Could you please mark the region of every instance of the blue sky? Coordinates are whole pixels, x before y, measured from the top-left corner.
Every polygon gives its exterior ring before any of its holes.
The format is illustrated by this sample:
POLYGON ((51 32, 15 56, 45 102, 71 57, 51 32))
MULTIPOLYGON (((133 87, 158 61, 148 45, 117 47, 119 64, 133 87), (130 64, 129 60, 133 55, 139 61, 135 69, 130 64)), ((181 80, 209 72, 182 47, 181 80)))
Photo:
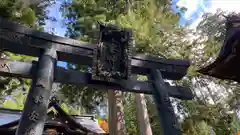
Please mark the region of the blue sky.
POLYGON ((55 17, 57 20, 57 22, 50 22, 48 21, 46 25, 45 30, 47 30, 47 31, 53 28, 54 28, 56 33, 55 34, 60 36, 64 36, 66 28, 64 27, 63 22, 63 21, 60 10, 61 3, 65 2, 63 1, 65 0, 57 0, 56 3, 57 4, 55 4, 49 8, 50 13, 49 16, 55 17))
POLYGON ((179 20, 180 25, 183 25, 188 22, 193 22, 198 19, 201 18, 202 14, 206 12, 212 5, 212 1, 210 0, 172 0, 172 4, 173 3, 171 7, 172 7, 173 11, 180 13, 181 15, 180 22, 179 20), (186 7, 187 9, 187 11, 185 12, 183 12, 176 8, 176 6, 181 7, 186 7))
MULTIPOLYGON (((64 36, 66 29, 63 24, 63 20, 61 16, 61 13, 59 9, 62 2, 64 2, 64 0, 57 0, 55 5, 54 5, 49 8, 50 14, 48 15, 54 17, 58 20, 56 22, 52 22, 48 21, 45 27, 46 32, 47 31, 51 31, 49 30, 54 29, 56 35, 64 37, 64 36)), ((62 67, 66 67, 66 62, 62 62, 60 60, 57 64, 57 65, 62 67)))
POLYGON ((182 18, 181 18, 179 23, 183 25, 188 21, 192 22, 190 28, 191 28, 195 29, 198 24, 201 20, 203 13, 209 12, 210 13, 214 13, 218 10, 216 9, 221 9, 222 11, 231 12, 240 12, 240 7, 239 9, 240 1, 240 0, 173 0, 174 4, 175 3, 172 7, 173 10, 177 12, 180 12, 174 7, 177 5, 181 7, 185 7, 188 9, 186 13, 182 13, 182 18))

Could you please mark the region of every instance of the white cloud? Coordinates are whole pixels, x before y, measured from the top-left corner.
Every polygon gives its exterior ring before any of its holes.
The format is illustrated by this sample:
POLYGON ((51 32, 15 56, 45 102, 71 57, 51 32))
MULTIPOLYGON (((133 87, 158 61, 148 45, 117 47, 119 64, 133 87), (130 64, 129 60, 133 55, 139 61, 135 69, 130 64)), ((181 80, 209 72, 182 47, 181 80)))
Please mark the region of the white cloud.
MULTIPOLYGON (((210 8, 206 8, 205 13, 207 12, 214 13, 218 10, 216 9, 220 9, 224 11, 231 12, 240 12, 240 0, 208 0, 211 2, 211 6, 210 8)), ((202 19, 201 16, 195 20, 190 27, 191 28, 196 28, 196 27, 201 20, 202 19)), ((184 0, 186 1, 199 1, 197 0, 184 0)), ((190 7, 186 7, 192 9, 194 9, 188 5, 191 5, 189 4, 188 4, 186 5, 190 7)), ((191 10, 190 10, 191 12, 195 12, 197 11, 191 10)), ((190 13, 189 13, 187 14, 192 14, 190 13)), ((190 3, 192 2, 188 2, 190 3)))
POLYGON ((193 21, 192 25, 189 27, 195 29, 196 27, 201 20, 202 19, 201 16, 205 13, 207 12, 214 13, 218 10, 216 9, 220 9, 224 11, 231 12, 240 12, 240 0, 209 0, 208 2, 212 3, 210 4, 212 5, 208 8, 202 3, 206 2, 206 0, 179 0, 177 3, 177 6, 181 7, 185 7, 188 9, 184 15, 184 17, 186 20, 190 20, 193 19, 193 21), (199 16, 196 16, 193 18, 192 17, 193 14, 197 13, 198 11, 199 16), (203 8, 203 12, 200 12, 200 8, 203 8))

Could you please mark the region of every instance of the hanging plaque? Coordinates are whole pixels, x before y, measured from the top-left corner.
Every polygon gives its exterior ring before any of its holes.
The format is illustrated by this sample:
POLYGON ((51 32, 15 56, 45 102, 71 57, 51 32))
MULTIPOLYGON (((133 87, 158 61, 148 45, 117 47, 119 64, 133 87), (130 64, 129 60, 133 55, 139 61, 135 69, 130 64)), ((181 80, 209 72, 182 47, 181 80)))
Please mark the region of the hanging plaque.
POLYGON ((121 79, 128 79, 131 73, 131 68, 132 38, 132 31, 128 29, 121 29, 111 25, 105 25, 100 23, 99 26, 99 39, 98 44, 94 51, 94 55, 92 71, 92 79, 95 80, 114 82, 121 79))

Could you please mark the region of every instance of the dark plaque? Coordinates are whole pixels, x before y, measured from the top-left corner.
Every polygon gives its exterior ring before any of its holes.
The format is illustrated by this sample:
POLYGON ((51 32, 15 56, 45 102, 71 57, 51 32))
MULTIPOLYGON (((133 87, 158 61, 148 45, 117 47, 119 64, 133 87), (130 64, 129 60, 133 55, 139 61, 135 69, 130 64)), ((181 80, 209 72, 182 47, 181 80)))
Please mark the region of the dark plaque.
POLYGON ((121 79, 128 79, 131 73, 131 68, 132 38, 132 31, 128 29, 121 29, 114 26, 110 25, 99 24, 100 33, 99 34, 99 42, 96 49, 94 51, 94 55, 92 73, 92 79, 96 80, 114 82, 121 79))

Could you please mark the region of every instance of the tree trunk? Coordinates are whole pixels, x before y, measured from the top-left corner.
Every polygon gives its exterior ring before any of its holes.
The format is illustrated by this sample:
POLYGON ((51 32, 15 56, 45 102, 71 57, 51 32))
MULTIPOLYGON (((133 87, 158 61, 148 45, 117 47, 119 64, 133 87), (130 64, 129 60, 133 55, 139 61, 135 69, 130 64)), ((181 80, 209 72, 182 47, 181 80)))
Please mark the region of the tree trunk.
POLYGON ((124 116, 122 100, 122 92, 120 91, 109 90, 108 93, 108 97, 109 115, 109 134, 112 135, 127 135, 125 127, 125 123, 124 116))
POLYGON ((146 103, 144 96, 144 94, 137 94, 139 93, 135 94, 135 99, 137 111, 137 118, 139 126, 140 131, 140 135, 152 135, 152 132, 151 125, 150 125, 148 113, 146 103))

